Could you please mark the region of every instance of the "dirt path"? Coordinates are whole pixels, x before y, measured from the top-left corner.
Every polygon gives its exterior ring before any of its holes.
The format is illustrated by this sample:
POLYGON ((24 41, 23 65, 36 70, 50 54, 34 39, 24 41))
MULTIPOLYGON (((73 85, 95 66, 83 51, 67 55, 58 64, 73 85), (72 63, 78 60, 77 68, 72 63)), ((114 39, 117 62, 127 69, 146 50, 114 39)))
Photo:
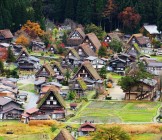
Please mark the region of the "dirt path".
POLYGON ((120 100, 124 99, 125 95, 125 94, 121 88, 120 86, 116 85, 116 84, 115 82, 114 87, 109 89, 110 95, 111 96, 113 100, 120 100))

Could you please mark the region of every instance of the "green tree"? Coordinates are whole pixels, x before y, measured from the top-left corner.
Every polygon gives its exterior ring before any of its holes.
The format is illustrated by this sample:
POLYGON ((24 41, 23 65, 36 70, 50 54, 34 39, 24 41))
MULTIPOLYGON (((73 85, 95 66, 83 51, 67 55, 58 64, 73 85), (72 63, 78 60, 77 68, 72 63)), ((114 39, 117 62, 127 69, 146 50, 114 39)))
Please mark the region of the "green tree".
POLYGON ((129 140, 131 139, 129 134, 127 133, 119 127, 111 127, 109 128, 101 128, 95 132, 91 134, 93 137, 93 139, 91 140, 98 140, 102 138, 102 140, 129 140))
POLYGON ((76 13, 76 18, 79 23, 86 24, 91 22, 92 16, 93 8, 92 4, 93 0, 78 0, 77 8, 76 13))
POLYGON ((65 31, 64 30, 62 38, 62 42, 66 45, 67 41, 67 32, 65 31))
POLYGON ((106 47, 101 46, 99 50, 98 51, 98 56, 101 57, 105 57, 107 55, 107 51, 106 47))
POLYGON ((99 73, 102 78, 106 78, 107 71, 105 66, 101 68, 99 73))
POLYGON ((158 18, 157 22, 158 30, 161 31, 162 31, 162 1, 160 0, 159 0, 158 13, 158 18))
POLYGON ((120 53, 122 50, 122 46, 123 46, 121 42, 115 39, 113 39, 109 44, 111 49, 115 52, 120 53))
POLYGON ((75 13, 74 4, 74 0, 66 0, 66 5, 65 9, 66 13, 65 11, 65 17, 67 18, 74 19, 75 17, 75 13))
POLYGON ((69 91, 68 94, 68 100, 74 100, 76 96, 76 92, 74 91, 69 91))
POLYGON ((100 25, 99 27, 94 24, 88 24, 87 26, 86 24, 85 33, 91 33, 91 32, 95 33, 95 34, 98 38, 98 39, 102 41, 106 34, 106 32, 102 30, 102 28, 100 25))
POLYGON ((69 69, 67 67, 65 74, 64 74, 67 85, 69 82, 70 76, 71 78, 71 73, 69 69))
POLYGON ((11 49, 11 47, 8 48, 8 52, 7 61, 8 63, 15 62, 16 59, 15 58, 13 53, 11 49))
POLYGON ((135 79, 130 76, 124 76, 126 77, 122 77, 118 82, 118 86, 119 84, 123 90, 129 93, 129 98, 130 100, 130 95, 132 87, 135 85, 135 79))
POLYGON ((1 75, 4 71, 4 65, 2 60, 0 60, 0 73, 1 75))

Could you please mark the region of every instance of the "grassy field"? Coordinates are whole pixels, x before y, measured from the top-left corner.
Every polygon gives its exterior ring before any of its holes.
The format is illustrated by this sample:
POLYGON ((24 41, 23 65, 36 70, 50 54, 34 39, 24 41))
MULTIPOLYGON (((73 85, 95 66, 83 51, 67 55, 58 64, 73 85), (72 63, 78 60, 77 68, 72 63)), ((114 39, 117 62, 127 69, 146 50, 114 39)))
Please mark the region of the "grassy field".
POLYGON ((158 134, 148 133, 143 133, 145 134, 140 134, 132 135, 132 140, 161 140, 162 134, 158 134))
POLYGON ((157 110, 160 105, 160 103, 156 102, 118 102, 98 101, 93 101, 88 104, 87 104, 86 108, 82 109, 81 111, 77 113, 75 117, 70 120, 72 122, 78 122, 82 121, 83 122, 86 120, 90 121, 94 120, 96 124, 97 123, 109 123, 132 122, 152 122, 154 117, 156 116, 157 110))
POLYGON ((122 76, 117 74, 117 73, 116 73, 111 72, 107 73, 107 78, 111 78, 110 77, 113 79, 117 79, 117 80, 121 78, 122 76))
POLYGON ((154 58, 158 61, 162 62, 162 56, 151 56, 151 58, 154 58))
POLYGON ((57 123, 55 124, 58 129, 56 131, 52 132, 51 130, 51 126, 47 125, 37 125, 31 126, 27 124, 19 123, 21 122, 12 121, 9 121, 5 122, 0 122, 0 140, 50 140, 54 138, 59 132, 61 128, 65 126, 62 124, 57 123), (10 131, 14 133, 15 134, 6 134, 7 131, 10 131))
POLYGON ((27 91, 30 92, 35 93, 34 84, 23 84, 19 83, 18 86, 19 90, 27 91))

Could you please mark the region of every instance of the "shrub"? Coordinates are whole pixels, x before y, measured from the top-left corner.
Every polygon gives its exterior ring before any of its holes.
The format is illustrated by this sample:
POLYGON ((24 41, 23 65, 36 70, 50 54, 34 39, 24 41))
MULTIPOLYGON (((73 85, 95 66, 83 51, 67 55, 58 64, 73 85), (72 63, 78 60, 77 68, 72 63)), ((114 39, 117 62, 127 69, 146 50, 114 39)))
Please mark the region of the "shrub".
POLYGON ((107 86, 108 88, 112 88, 113 87, 112 83, 108 82, 107 86))
POLYGON ((57 127, 54 125, 51 126, 51 130, 52 132, 56 131, 57 127))
POLYGON ((53 120, 32 120, 29 122, 29 126, 37 126, 46 125, 50 126, 58 124, 57 123, 57 121, 53 120))

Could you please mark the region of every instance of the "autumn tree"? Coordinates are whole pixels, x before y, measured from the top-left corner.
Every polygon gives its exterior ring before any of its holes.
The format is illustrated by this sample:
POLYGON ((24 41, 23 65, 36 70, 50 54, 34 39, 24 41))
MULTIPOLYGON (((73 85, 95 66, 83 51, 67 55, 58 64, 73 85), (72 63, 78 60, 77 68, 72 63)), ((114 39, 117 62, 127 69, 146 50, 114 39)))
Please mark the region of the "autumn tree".
POLYGON ((29 38, 22 34, 23 35, 21 35, 16 39, 15 43, 19 45, 24 45, 22 46, 28 47, 30 42, 29 38))
POLYGON ((94 140, 98 140, 102 138, 102 140, 129 140, 131 139, 129 134, 123 130, 122 131, 121 127, 117 127, 113 126, 115 127, 105 128, 100 128, 95 132, 91 134, 93 138, 91 139, 94 140))
POLYGON ((139 23, 141 19, 141 16, 137 13, 135 12, 134 8, 130 7, 127 7, 123 10, 125 11, 120 12, 118 16, 119 20, 120 19, 124 26, 125 27, 131 31, 132 32, 136 27, 139 23))
POLYGON ((31 22, 29 19, 26 23, 26 24, 23 25, 21 29, 22 30, 26 32, 31 38, 36 38, 37 36, 42 37, 44 34, 45 33, 41 28, 39 24, 35 22, 31 22))

